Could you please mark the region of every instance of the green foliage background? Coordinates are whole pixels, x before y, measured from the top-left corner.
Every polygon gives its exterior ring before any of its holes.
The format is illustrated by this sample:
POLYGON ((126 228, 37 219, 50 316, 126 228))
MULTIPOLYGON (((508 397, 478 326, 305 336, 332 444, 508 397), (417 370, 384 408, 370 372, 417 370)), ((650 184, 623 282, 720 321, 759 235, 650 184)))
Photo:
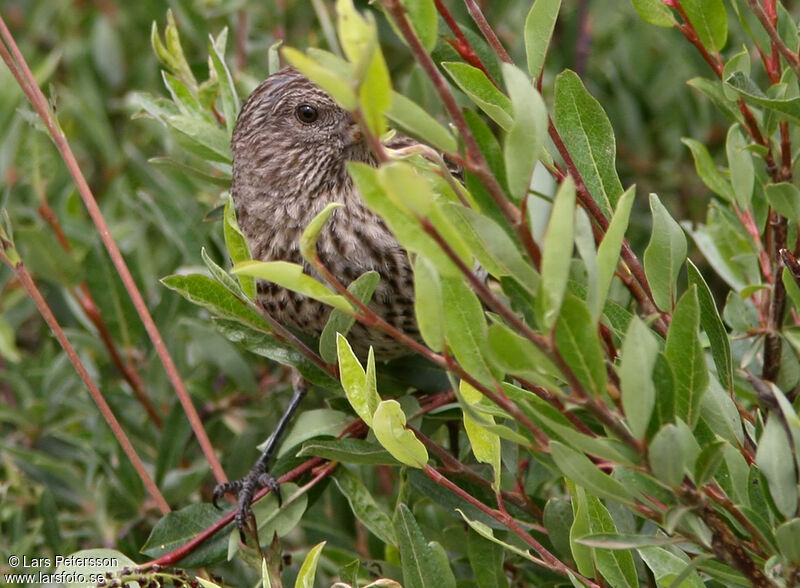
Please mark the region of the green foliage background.
MULTIPOLYGON (((229 28, 226 58, 241 98, 266 76, 277 39, 295 48, 331 48, 332 2, 231 0, 91 2, 0 0, 0 11, 46 92, 184 379, 229 478, 243 476, 257 455, 256 445, 269 433, 288 397, 288 370, 229 341, 215 328, 206 311, 176 295, 159 281, 167 275, 203 272, 202 250, 222 264, 228 256, 220 220, 228 180, 225 167, 188 155, 165 124, 142 115, 155 96, 167 96, 159 63, 149 45, 152 22, 163 32, 166 8, 173 10, 188 63, 198 80, 207 79, 208 36, 229 28), (185 168, 186 163, 204 171, 203 177, 185 168)), ((0 67, 0 209, 6 209, 20 253, 57 316, 173 508, 209 501, 213 482, 174 393, 58 155, 7 69, 0 67), (123 357, 140 374, 157 419, 142 409, 80 303, 85 283, 123 357), (41 206, 47 200, 72 251, 64 252, 41 206)), ((11 271, 0 265, 0 563, 2 573, 9 554, 64 555, 88 547, 111 546, 137 561, 149 559, 139 553, 160 517, 72 367, 11 271)), ((564 0, 543 75, 543 97, 552 105, 554 77, 565 68, 575 69, 609 116, 617 141, 617 166, 623 187, 636 183, 639 191, 627 236, 637 254, 645 250, 654 216, 669 217, 656 204, 649 210, 644 195, 655 191, 674 218, 691 223, 705 222, 710 197, 681 138, 690 137, 707 146, 715 160, 724 159, 728 121, 685 81, 706 73, 707 65, 676 29, 657 29, 642 22, 629 2, 564 0)), ((377 574, 399 578, 400 560, 379 534, 357 522, 344 494, 331 483, 311 490, 307 511, 284 512, 284 525, 297 527, 283 538, 282 550, 297 557, 283 574, 289 584, 310 547, 327 539, 320 564, 319 586, 358 556, 377 574)), ((488 569, 502 560, 502 550, 473 532, 458 551, 465 525, 450 512, 424 500, 416 502, 411 518, 425 537, 448 547, 460 585, 502 585, 498 576, 468 580, 480 552, 488 569)), ((396 89, 443 121, 443 107, 423 73, 384 19, 378 16, 379 38, 396 89)), ((526 62, 521 28, 531 2, 484 2, 486 16, 517 63, 526 62)), ((555 475, 546 463, 533 461, 520 482, 538 500, 550 492, 555 475)), ((448 4, 496 78, 501 79, 499 62, 480 39, 461 2, 448 4)), ((255 577, 247 554, 219 568, 230 585, 243 585, 255 577)), ((390 496, 396 475, 370 466, 357 470, 366 485, 390 496)), ((719 300, 729 293, 705 257, 689 251, 719 300)), ((516 570, 518 582, 554 585, 564 582, 548 569, 516 570)), ((331 409, 304 414, 303 427, 314 431, 338 424, 331 409)), ((346 401, 316 389, 307 405, 347 410, 346 401)), ((572 513, 564 493, 544 515, 571 525, 572 513)), ((405 492, 436 493, 427 479, 412 471, 405 492)), ((633 532, 633 516, 610 503, 618 530, 633 532)), ((432 54, 436 62, 461 60, 441 38, 432 54)), ((569 537, 551 535, 552 550, 569 562, 569 537)), ((424 431, 433 435, 458 410, 426 419, 424 431)), ((728 324, 747 321, 754 309, 729 306, 728 324)), ((681 433, 662 429, 651 441, 667 448, 681 433)), ((378 383, 382 396, 397 388, 390 372, 378 383)), ((217 514, 210 509, 193 512, 194 521, 212 522, 217 514)), ((739 46, 746 38, 733 26, 727 47, 739 46)), ((749 406, 756 394, 739 385, 740 400, 749 406)), ((737 359, 757 351, 733 342, 737 359)), ((278 466, 280 474, 303 460, 285 458, 278 466)), ((566 461, 576 453, 573 448, 553 443, 566 461)), ((800 370, 791 350, 785 345, 788 369, 800 370)), ((589 496, 584 507, 602 509, 599 499, 589 496)), ((503 460, 515 465, 516 449, 504 452, 503 460)), ((661 472, 665 479, 683 479, 681 472, 661 472)), ((339 487, 351 480, 344 473, 335 482, 339 487)), ((797 382, 797 373, 784 374, 785 381, 797 382)), ((583 491, 567 484, 572 496, 583 491)))

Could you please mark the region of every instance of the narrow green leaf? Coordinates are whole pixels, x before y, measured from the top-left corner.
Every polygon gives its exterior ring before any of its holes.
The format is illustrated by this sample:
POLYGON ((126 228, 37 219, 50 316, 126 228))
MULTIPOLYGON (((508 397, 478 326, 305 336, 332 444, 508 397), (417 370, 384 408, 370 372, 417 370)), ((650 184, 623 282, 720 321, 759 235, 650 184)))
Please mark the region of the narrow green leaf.
POLYGON ((555 92, 554 123, 571 157, 594 199, 607 216, 615 206, 623 190, 615 168, 616 146, 613 130, 606 114, 599 102, 589 94, 578 75, 574 71, 566 70, 556 77, 555 92))
POLYGON ((636 11, 644 21, 657 26, 666 27, 674 27, 675 21, 668 7, 660 0, 631 0, 636 11))
MULTIPOLYGON (((335 363, 337 359, 337 333, 346 336, 356 319, 350 314, 334 309, 331 313, 320 337, 319 348, 321 357, 328 363, 335 363)), ((367 271, 348 285, 347 290, 363 303, 369 303, 380 279, 380 273, 373 271, 367 271)))
MULTIPOLYGON (((594 560, 599 571, 611 586, 626 586, 631 588, 638 587, 639 583, 632 554, 628 551, 593 548, 593 554, 594 560)), ((617 528, 608 510, 597 497, 587 495, 587 512, 589 523, 589 530, 591 534, 602 533, 612 534, 617 532, 617 528)))
POLYGON ((622 360, 618 369, 622 391, 622 404, 628 424, 634 436, 644 438, 655 404, 656 390, 652 377, 659 350, 657 339, 650 330, 636 315, 631 321, 621 348, 622 360))
POLYGON ((769 487, 770 494, 777 509, 786 518, 793 518, 797 512, 798 500, 798 489, 795 468, 790 466, 794 461, 792 446, 785 429, 777 415, 773 414, 768 419, 762 435, 759 441, 756 456, 756 463, 767 480, 769 487))
MULTIPOLYGON (((233 264, 252 259, 252 255, 246 239, 239 228, 232 199, 229 195, 226 201, 223 216, 223 234, 227 250, 233 264)), ((256 294, 256 284, 255 279, 249 276, 239 275, 237 278, 244 294, 251 298, 255 298, 256 294)))
POLYGON ((337 202, 330 202, 315 216, 302 232, 299 241, 299 247, 303 258, 310 261, 316 257, 316 244, 319 238, 320 234, 331 215, 336 209, 345 205, 337 202))
POLYGON ((555 338, 556 344, 564 360, 569 366, 590 395, 597 397, 605 393, 606 385, 606 374, 603 351, 599 338, 596 326, 583 301, 573 295, 569 294, 564 300, 555 331, 555 338))
POLYGON ((334 294, 328 287, 309 276, 303 273, 303 269, 300 265, 282 261, 263 262, 259 261, 250 261, 237 263, 232 270, 233 274, 251 276, 273 282, 285 288, 314 299, 345 312, 353 312, 353 308, 348 300, 341 295, 334 294))
POLYGON ((405 504, 400 503, 395 511, 394 524, 403 572, 403 587, 408 588, 439 588, 441 579, 444 575, 414 516, 405 504))
POLYGON ((197 97, 177 77, 170 73, 162 70, 162 79, 173 101, 183 115, 209 120, 208 114, 201 105, 197 97))
POLYGON ((755 171, 751 152, 747 149, 749 142, 739 124, 730 126, 726 141, 726 148, 731 180, 736 202, 740 209, 747 210, 750 206, 755 180, 755 171))
POLYGON ((309 456, 317 456, 333 461, 362 465, 397 465, 397 461, 384 449, 376 443, 359 439, 343 438, 345 439, 318 439, 307 442, 298 453, 298 457, 309 456))
POLYGON ((238 112, 240 108, 240 104, 232 76, 224 60, 225 41, 227 37, 227 28, 221 32, 216 41, 209 35, 209 59, 218 81, 219 87, 219 91, 222 107, 222 114, 224 115, 227 132, 232 134, 238 112))
POLYGON ((597 264, 598 268, 597 285, 597 294, 594 307, 590 308, 593 318, 597 320, 604 307, 612 281, 615 272, 619 263, 620 252, 628 225, 631 211, 635 196, 635 185, 623 193, 618 202, 615 211, 605 235, 597 248, 597 264))
POLYGON ((719 381, 726 390, 731 390, 733 379, 733 366, 729 339, 713 298, 711 291, 705 280, 691 260, 687 260, 687 270, 689 284, 696 285, 699 305, 700 305, 700 322, 709 339, 710 350, 717 369, 717 377, 719 381))
POLYGON ((693 473, 693 480, 697 486, 702 486, 710 482, 723 462, 726 446, 729 446, 726 442, 720 439, 716 439, 702 449, 696 460, 693 473))
POLYGON ((524 259, 517 246, 505 230, 496 222, 487 216, 457 203, 447 203, 446 208, 449 217, 479 263, 494 277, 511 276, 532 295, 536 295, 539 284, 539 275, 530 263, 524 259))
POLYGON ((718 380, 710 380, 709 390, 703 397, 701 404, 701 417, 705 423, 714 434, 727 441, 734 446, 743 444, 745 440, 742 420, 736 405, 732 399, 729 391, 722 388, 718 380))
POLYGON ((202 306, 216 315, 225 318, 234 320, 259 330, 267 332, 271 330, 268 324, 261 315, 248 305, 247 302, 237 297, 229 290, 219 282, 207 276, 198 274, 190 275, 176 275, 165 277, 161 281, 164 285, 180 294, 192 303, 202 306))
POLYGON ((428 53, 432 52, 436 45, 438 37, 438 14, 433 0, 402 0, 415 33, 428 53))
POLYGON ((485 384, 492 384, 494 377, 487 359, 487 326, 482 307, 476 295, 462 279, 441 277, 441 287, 445 335, 448 345, 457 361, 473 376, 485 384))
POLYGON ((453 79, 462 91, 482 110, 503 129, 507 131, 511 129, 513 121, 511 100, 499 90, 492 83, 481 70, 467 64, 459 62, 442 62, 442 66, 453 79))
POLYGON ((702 398, 709 386, 709 376, 705 361, 705 355, 699 337, 698 331, 700 320, 700 312, 696 286, 692 285, 681 298, 675 308, 665 344, 665 354, 672 368, 674 376, 675 406, 676 414, 691 426, 695 425, 699 416, 702 398))
POLYGON ((543 253, 541 267, 542 271, 540 291, 536 300, 542 319, 543 326, 549 328, 556 322, 568 281, 570 261, 572 257, 574 234, 574 217, 576 193, 574 182, 568 175, 560 186, 555 198, 542 249, 543 253))
POLYGON ((471 529, 478 533, 480 536, 500 546, 507 551, 514 553, 535 563, 535 559, 529 551, 521 549, 509 543, 503 541, 494 536, 492 528, 479 520, 469 519, 460 507, 455 509, 458 512, 471 529))
POLYGON ((765 186, 765 193, 769 203, 778 213, 794 222, 800 222, 800 189, 792 183, 781 182, 776 184, 769 184, 765 186))
POLYGON ((726 44, 728 30, 726 9, 722 0, 683 0, 681 4, 704 46, 713 52, 720 52, 726 44))
POLYGON ((489 328, 489 346, 493 362, 503 372, 515 375, 530 380, 551 390, 556 392, 560 389, 555 380, 556 378, 563 379, 559 371, 548 357, 532 343, 502 323, 494 323, 489 328))
POLYGON ((528 71, 532 78, 537 79, 542 71, 547 51, 561 5, 561 0, 535 0, 526 18, 524 28, 524 34, 528 71))
POLYGON ((182 115, 166 116, 166 123, 177 132, 176 139, 183 139, 182 145, 197 155, 203 158, 225 163, 230 163, 232 159, 230 147, 230 138, 226 131, 207 121, 198 118, 182 115))
MULTIPOLYGON (((673 580, 683 573, 690 564, 689 557, 683 554, 679 556, 675 552, 669 551, 662 547, 646 547, 637 549, 638 553, 652 572, 657 581, 662 585, 671 585, 673 580)), ((705 584, 700 578, 696 572, 692 571, 680 584, 680 588, 705 588, 705 584)))
POLYGON ((696 170, 702 181, 711 191, 727 201, 732 202, 734 198, 733 188, 729 180, 719 171, 714 163, 708 150, 704 144, 690 138, 682 138, 681 140, 691 151, 694 161, 696 170))
POLYGON ((424 109, 411 100, 395 91, 392 95, 391 106, 385 113, 388 119, 399 126, 405 132, 444 152, 453 153, 457 151, 457 142, 450 132, 424 109))
POLYGON ((500 546, 484 537, 471 528, 467 535, 467 554, 477 585, 483 588, 508 588, 508 582, 503 569, 504 551, 500 546))
POLYGON ((424 445, 417 439, 413 432, 405 428, 406 422, 406 417, 399 403, 393 399, 380 402, 373 415, 372 428, 378 441, 400 462, 412 467, 421 468, 425 466, 428 460, 428 455, 424 445))
POLYGON ((297 50, 285 46, 281 51, 287 62, 330 95, 343 109, 353 111, 357 106, 357 98, 350 82, 350 77, 343 77, 337 72, 297 50))
POLYGON ((336 470, 333 477, 338 488, 346 498, 354 515, 377 537, 386 544, 397 546, 397 540, 390 515, 379 505, 360 478, 347 468, 341 467, 336 470))
POLYGON ((320 554, 326 543, 327 542, 323 541, 314 546, 308 553, 301 566, 295 584, 295 588, 313 588, 317 565, 320 554))
POLYGON ((585 488, 598 497, 611 500, 625 504, 633 504, 633 499, 628 490, 619 482, 601 471, 584 455, 557 441, 550 441, 551 454, 557 466, 564 476, 585 488))
POLYGON ((649 461, 653 472, 657 478, 666 484, 674 488, 678 487, 682 482, 685 474, 684 468, 685 458, 680 440, 680 432, 674 424, 667 424, 659 430, 650 443, 648 450, 649 461))
MULTIPOLYGON (((493 489, 497 492, 500 487, 501 463, 501 448, 500 437, 474 418, 465 410, 463 417, 465 430, 475 457, 479 462, 486 463, 492 466, 494 471, 493 489)), ((462 400, 473 407, 482 401, 483 396, 480 392, 462 379, 459 385, 462 400)), ((495 422, 491 414, 482 417, 491 424, 495 422)))
POLYGON ((507 86, 513 109, 513 122, 505 139, 504 150, 507 180, 511 196, 520 203, 527 195, 536 163, 541 158, 548 127, 548 115, 543 99, 533 86, 527 76, 516 66, 504 63, 502 66, 504 79, 507 86))
POLYGON ((686 238, 680 225, 673 219, 656 194, 650 194, 650 206, 653 219, 653 226, 650 240, 643 257, 645 272, 653 294, 654 299, 659 308, 667 311, 671 310, 675 302, 675 291, 677 278, 687 254, 687 245, 686 238))
POLYGON ((370 347, 368 359, 368 370, 364 370, 345 337, 337 333, 336 337, 340 379, 343 388, 351 405, 356 412, 368 426, 373 427, 373 416, 380 402, 380 398, 377 391, 374 368, 374 353, 370 347), (369 365, 373 366, 371 371, 369 365))
POLYGON ((796 124, 800 124, 800 97, 795 97, 783 99, 767 97, 753 81, 743 71, 736 71, 724 81, 725 83, 735 90, 749 102, 773 111, 782 119, 788 120, 796 124))
POLYGON ((414 284, 415 296, 414 305, 418 328, 425 343, 434 351, 441 351, 445 342, 444 329, 442 294, 439 276, 434 265, 425 256, 419 255, 413 260, 414 270, 414 284))
MULTIPOLYGON (((145 543, 139 551, 144 554, 154 558, 170 552, 184 544, 207 527, 219 519, 219 511, 210 504, 206 503, 199 503, 190 505, 179 510, 171 512, 161 518, 153 528, 145 543)), ((224 560, 226 552, 227 537, 224 533, 217 535, 181 560, 182 564, 203 566, 218 563, 224 560)))
POLYGON ((782 555, 790 561, 796 564, 800 563, 800 519, 796 518, 780 525, 775 532, 775 537, 782 555))

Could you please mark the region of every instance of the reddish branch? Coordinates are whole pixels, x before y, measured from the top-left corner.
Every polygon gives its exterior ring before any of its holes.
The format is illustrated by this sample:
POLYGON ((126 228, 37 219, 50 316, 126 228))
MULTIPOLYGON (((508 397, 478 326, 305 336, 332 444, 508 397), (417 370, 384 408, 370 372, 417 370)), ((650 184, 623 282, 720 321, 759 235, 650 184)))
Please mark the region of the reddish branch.
POLYGON ((201 421, 171 356, 125 261, 91 190, 46 98, 37 84, 35 78, 4 21, 0 15, 0 55, 21 88, 43 122, 75 182, 77 188, 117 271, 149 336, 180 401, 203 452, 211 467, 218 482, 223 483, 227 479, 201 421))

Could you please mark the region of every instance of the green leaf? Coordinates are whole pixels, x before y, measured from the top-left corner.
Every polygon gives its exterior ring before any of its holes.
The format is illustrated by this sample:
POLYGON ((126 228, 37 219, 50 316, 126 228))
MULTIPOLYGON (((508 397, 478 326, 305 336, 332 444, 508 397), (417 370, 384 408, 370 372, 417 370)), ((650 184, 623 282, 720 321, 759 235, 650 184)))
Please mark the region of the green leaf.
POLYGON ((636 11, 644 21, 657 26, 666 27, 674 27, 675 21, 669 8, 660 0, 631 0, 636 11))
POLYGON ((736 202, 740 209, 745 210, 749 209, 755 181, 755 171, 751 152, 747 149, 749 142, 739 124, 730 126, 726 141, 726 149, 732 186, 736 202))
POLYGON ((199 274, 174 275, 163 278, 161 282, 167 287, 177 292, 192 303, 199 305, 220 317, 234 320, 262 331, 269 332, 271 328, 264 318, 245 301, 239 298, 219 282, 207 276, 199 274))
POLYGON ((597 294, 594 307, 590 309, 593 317, 596 321, 602 311, 610 289, 613 277, 619 263, 620 252, 628 225, 631 211, 635 196, 635 185, 623 193, 618 202, 615 211, 605 235, 597 248, 597 264, 598 268, 597 287, 597 294))
MULTIPOLYGON (((501 463, 501 446, 500 437, 490 429, 471 416, 469 412, 464 411, 463 418, 465 430, 475 457, 480 462, 492 465, 494 473, 493 489, 497 492, 500 487, 501 463)), ((465 381, 461 380, 459 388, 463 401, 473 407, 479 404, 484 397, 480 392, 465 381)), ((482 418, 490 424, 495 424, 494 418, 490 415, 486 415, 482 418)))
MULTIPOLYGON (((234 205, 232 199, 229 194, 225 204, 223 219, 223 232, 227 250, 233 264, 252 259, 252 255, 246 239, 239 228, 234 205)), ((256 288, 255 279, 249 276, 239 275, 238 280, 243 292, 250 298, 255 298, 256 294, 256 288)))
POLYGON ((210 120, 208 114, 200 103, 196 95, 194 94, 175 76, 166 71, 162 71, 162 79, 173 101, 182 115, 210 120))
POLYGON ((440 278, 433 263, 420 254, 413 260, 414 274, 414 288, 415 294, 414 305, 418 328, 423 339, 430 349, 437 352, 441 351, 445 342, 442 296, 440 278))
POLYGON ((429 53, 433 50, 436 45, 438 38, 438 14, 433 0, 403 0, 403 4, 414 31, 419 38, 424 48, 429 53))
POLYGON ((453 79, 462 91, 482 110, 503 129, 507 131, 511 129, 514 120, 511 100, 498 89, 486 76, 481 70, 467 64, 459 62, 442 62, 442 66, 453 79))
POLYGON ((549 539, 555 548, 556 553, 562 557, 571 555, 569 535, 569 531, 574 521, 574 515, 570 500, 567 497, 557 496, 548 499, 543 510, 542 522, 547 530, 549 539))
POLYGON ((370 348, 366 372, 362 367, 346 338, 338 333, 336 339, 340 378, 342 386, 352 407, 368 426, 373 427, 373 416, 380 402, 380 398, 378 394, 375 374, 374 355, 372 348, 370 348))
POLYGON ((520 203, 527 195, 534 169, 542 155, 548 127, 548 115, 543 99, 533 86, 527 76, 517 67, 504 63, 502 67, 505 82, 509 92, 513 110, 513 122, 505 139, 504 150, 507 180, 511 196, 520 203))
POLYGON ((330 202, 316 215, 306 227, 300 237, 299 242, 300 251, 304 259, 310 261, 317 257, 316 250, 316 244, 320 234, 331 215, 336 209, 345 206, 337 202, 330 202))
POLYGON ((703 420, 713 433, 735 446, 745 443, 744 436, 743 423, 738 410, 728 390, 723 389, 717 380, 711 380, 708 392, 703 397, 701 404, 701 416, 703 420))
POLYGON ((15 230, 15 240, 21 256, 30 272, 34 275, 65 286, 75 285, 84 279, 85 269, 75 258, 74 254, 67 252, 57 241, 51 232, 40 228, 23 228, 15 230))
MULTIPOLYGON (((170 552, 189 541, 209 526, 217 522, 220 517, 219 510, 208 503, 192 504, 177 511, 170 512, 159 520, 152 530, 147 540, 140 550, 143 554, 155 558, 170 552)), ((226 555, 227 535, 218 532, 215 536, 181 560, 181 565, 194 566, 202 566, 211 565, 223 561, 226 555)))
POLYGON ((659 308, 667 311, 671 310, 675 302, 675 291, 677 278, 687 254, 687 245, 686 238, 680 225, 673 219, 656 194, 650 194, 650 206, 653 219, 653 225, 650 241, 645 251, 643 259, 645 272, 653 294, 654 299, 659 308))
POLYGON ((719 381, 726 390, 731 390, 733 379, 733 366, 729 339, 713 298, 710 288, 697 268, 691 260, 687 260, 688 283, 697 286, 698 301, 700 306, 700 322, 709 339, 709 347, 717 369, 717 377, 719 381))
POLYGON ((353 312, 353 308, 348 300, 341 295, 334 294, 330 289, 310 276, 304 274, 302 266, 284 261, 263 262, 259 261, 251 261, 237 263, 232 270, 233 274, 251 276, 270 281, 290 290, 319 301, 345 312, 353 312))
POLYGON ((320 554, 327 541, 323 541, 314 546, 308 553, 301 566, 295 584, 295 588, 313 588, 317 565, 320 554))
POLYGON ((800 189, 793 184, 785 182, 774 184, 765 185, 765 193, 769 203, 778 213, 794 222, 800 222, 800 189))
POLYGON ((786 518, 793 518, 797 512, 798 498, 798 491, 795 467, 788 465, 794 463, 792 444, 780 419, 776 414, 772 414, 767 420, 766 425, 759 441, 756 456, 756 463, 767 480, 771 496, 778 511, 786 518))
POLYGON ((450 132, 424 109, 411 100, 395 91, 392 95, 391 106, 385 113, 388 119, 399 126, 405 132, 444 152, 453 153, 457 151, 457 142, 450 132))
MULTIPOLYGON (((356 320, 352 315, 338 310, 333 310, 321 334, 319 345, 320 355, 326 363, 335 363, 337 359, 337 333, 346 336, 356 320)), ((365 304, 369 303, 380 279, 380 273, 373 271, 368 271, 357 278, 347 287, 348 291, 365 304)))
POLYGON ((458 512, 471 529, 478 533, 482 537, 500 546, 505 550, 509 552, 514 553, 534 562, 536 561, 529 551, 521 549, 509 543, 503 541, 494 536, 492 529, 490 526, 478 520, 468 518, 461 508, 454 509, 458 512))
POLYGON ((800 97, 795 97, 783 99, 773 98, 767 97, 753 81, 743 71, 736 71, 724 81, 725 83, 735 90, 749 102, 773 111, 778 114, 780 118, 788 120, 796 124, 800 124, 800 97))
POLYGON ((623 191, 615 168, 616 146, 613 130, 606 114, 599 102, 589 94, 577 74, 571 70, 566 70, 556 77, 555 92, 554 123, 572 159, 592 196, 607 217, 623 191))
POLYGON ((673 424, 668 424, 660 429, 649 444, 648 453, 651 469, 657 478, 669 486, 676 488, 682 483, 685 473, 684 468, 686 456, 682 453, 682 447, 679 428, 673 424))
POLYGON ((508 583, 503 569, 504 551, 498 544, 488 540, 472 529, 469 529, 467 536, 467 554, 477 585, 483 588, 508 588, 508 583))
MULTIPOLYGON (((363 163, 350 162, 347 167, 364 200, 372 211, 382 217, 400 243, 404 245, 409 251, 423 255, 433 262, 440 273, 452 276, 461 275, 459 270, 430 236, 424 232, 417 218, 412 214, 407 205, 395 202, 380 181, 377 170, 371 166, 363 163)), ((390 194, 402 200, 404 195, 394 192, 390 194)))
POLYGON ((705 361, 705 355, 698 334, 700 319, 699 305, 696 286, 692 285, 681 298, 676 306, 666 339, 665 354, 672 368, 674 376, 675 408, 677 415, 692 427, 696 424, 702 399, 709 385, 709 376, 705 361))
POLYGON ((556 322, 563 300, 569 275, 570 261, 572 257, 574 234, 574 217, 576 193, 574 182, 568 175, 562 183, 555 197, 542 249, 541 276, 540 292, 536 300, 542 319, 543 326, 549 328, 556 322))
POLYGON ((494 323, 489 328, 489 347, 493 363, 504 372, 530 380, 553 391, 559 391, 559 387, 554 379, 564 379, 558 369, 546 355, 529 340, 523 337, 502 323, 494 323))
POLYGON ((601 471, 584 455, 557 441, 550 441, 551 454, 557 466, 565 477, 584 487, 590 492, 600 498, 611 500, 625 504, 633 504, 633 499, 628 490, 619 482, 601 471))
MULTIPOLYGON (((638 553, 653 573, 660 586, 670 586, 675 578, 681 574, 690 564, 688 557, 681 553, 681 557, 663 547, 646 547, 637 549, 638 553)), ((692 571, 680 584, 680 588, 705 588, 705 585, 696 572, 692 571)))
POLYGON ((717 168, 714 163, 708 150, 704 144, 690 138, 682 138, 681 140, 691 151, 694 161, 696 170, 702 181, 711 191, 727 201, 732 202, 734 199, 733 188, 730 182, 717 168))
MULTIPOLYGON (((268 545, 272 540, 274 534, 283 537, 297 526, 306 510, 308 503, 307 489, 302 488, 293 483, 286 483, 281 485, 281 492, 283 499, 280 505, 277 495, 271 492, 253 504, 253 510, 258 526, 258 535, 261 541, 268 545)), ((234 529, 230 534, 228 540, 237 545, 240 540, 238 530, 234 529)))
POLYGON ((511 276, 532 295, 536 295, 539 284, 539 275, 529 262, 524 259, 517 246, 505 230, 497 223, 490 218, 474 210, 455 203, 447 203, 446 208, 449 217, 479 263, 494 277, 511 276))
POLYGON ((372 428, 378 441, 400 462, 415 468, 423 468, 428 460, 428 455, 424 446, 416 437, 413 432, 405 428, 406 424, 406 417, 399 403, 393 399, 380 402, 373 415, 372 428))
POLYGON ((561 5, 561 0, 535 0, 526 18, 524 28, 524 36, 528 71, 533 79, 538 78, 542 71, 547 51, 561 5))
POLYGON ((713 52, 720 52, 726 44, 728 30, 726 9, 722 0, 682 0, 681 4, 704 46, 713 52))
POLYGON ((395 533, 398 540, 398 548, 402 565, 403 575, 403 587, 408 588, 441 588, 444 578, 448 577, 447 572, 453 573, 448 569, 446 572, 440 568, 439 563, 432 550, 428 544, 414 516, 405 504, 400 503, 395 511, 394 522, 395 533))
POLYGON ((398 544, 390 515, 379 505, 360 478, 347 468, 339 467, 333 476, 337 486, 349 503, 352 513, 377 537, 385 544, 394 546, 398 544))
POLYGON ((555 339, 556 345, 564 360, 584 387, 588 394, 597 397, 606 392, 606 372, 603 352, 596 326, 583 301, 570 293, 564 300, 555 331, 555 339))
POLYGON ((224 60, 225 42, 227 38, 227 28, 221 32, 216 41, 210 35, 208 49, 210 62, 219 84, 219 93, 221 100, 223 114, 228 134, 232 134, 240 107, 240 103, 233 80, 233 78, 224 60))
POLYGON ((441 276, 441 286, 445 335, 448 345, 454 356, 466 371, 483 383, 489 385, 493 383, 494 377, 487 359, 487 325, 480 302, 472 289, 461 278, 449 278, 441 276))
MULTIPOLYGON (((72 553, 63 558, 63 563, 59 563, 55 570, 55 574, 63 578, 77 578, 93 575, 97 578, 103 573, 108 572, 115 576, 114 572, 122 572, 124 568, 133 569, 138 565, 124 554, 116 550, 105 548, 95 548, 82 550, 72 553), (100 567, 96 562, 106 562, 112 565, 100 567), (83 565, 90 562, 94 565, 83 565)), ((80 585, 77 581, 73 584, 59 584, 70 588, 76 588, 80 585)))
MULTIPOLYGON (((288 63, 325 91, 344 109, 351 111, 357 107, 357 100, 356 95, 351 85, 351 76, 344 77, 329 67, 293 48, 285 47, 280 51, 288 63)), ((343 61, 344 67, 348 66, 343 61)))
POLYGON ((719 468, 723 462, 726 446, 729 446, 726 442, 720 439, 716 439, 702 449, 696 460, 693 473, 693 480, 697 486, 702 486, 711 481, 719 468))
POLYGON ((782 555, 787 559, 795 564, 800 563, 800 519, 795 518, 780 525, 775 532, 775 537, 782 555))
POLYGON ((633 435, 643 440, 655 405, 656 391, 652 378, 659 350, 657 339, 650 330, 638 317, 634 316, 629 325, 621 350, 622 361, 618 370, 622 392, 622 403, 627 421, 633 435))
MULTIPOLYGON (((632 554, 628 551, 593 548, 593 557, 598 569, 611 586, 619 586, 638 587, 639 583, 632 554)), ((586 508, 590 534, 605 533, 613 534, 617 532, 617 528, 608 510, 596 496, 586 495, 586 508)), ((574 540, 580 540, 576 536, 574 540)))
POLYGON ((204 159, 226 163, 231 163, 232 155, 230 148, 230 138, 227 132, 215 125, 202 119, 183 115, 172 115, 166 117, 166 123, 177 132, 176 137, 185 148, 204 159))
POLYGON ((359 439, 343 438, 345 439, 318 439, 307 442, 298 453, 298 457, 311 456, 322 457, 331 461, 338 461, 345 463, 364 465, 397 465, 397 461, 383 448, 379 444, 359 439))

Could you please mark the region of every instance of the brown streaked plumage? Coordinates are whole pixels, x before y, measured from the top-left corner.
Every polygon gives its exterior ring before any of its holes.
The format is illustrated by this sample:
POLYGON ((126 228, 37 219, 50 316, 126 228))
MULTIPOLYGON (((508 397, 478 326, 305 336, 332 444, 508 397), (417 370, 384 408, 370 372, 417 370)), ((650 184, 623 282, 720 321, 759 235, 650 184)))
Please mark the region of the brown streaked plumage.
MULTIPOLYGON (((243 105, 233 135, 233 178, 232 193, 240 226, 249 243, 254 259, 266 261, 281 260, 303 264, 307 273, 322 279, 300 256, 298 240, 308 223, 329 203, 338 202, 344 205, 333 212, 317 243, 319 257, 337 279, 346 285, 365 272, 373 269, 382 276, 370 305, 375 312, 402 331, 418 339, 419 335, 414 315, 412 270, 406 251, 400 246, 381 219, 367 208, 346 169, 348 160, 377 164, 351 115, 339 107, 330 96, 292 68, 284 68, 261 83, 243 105)), ((260 282, 258 286, 259 299, 269 313, 285 326, 318 337, 329 316, 330 308, 271 283, 260 282)), ((408 353, 406 348, 384 333, 356 323, 348 336, 358 355, 365 356, 369 346, 374 346, 377 359, 387 359, 408 353)))

